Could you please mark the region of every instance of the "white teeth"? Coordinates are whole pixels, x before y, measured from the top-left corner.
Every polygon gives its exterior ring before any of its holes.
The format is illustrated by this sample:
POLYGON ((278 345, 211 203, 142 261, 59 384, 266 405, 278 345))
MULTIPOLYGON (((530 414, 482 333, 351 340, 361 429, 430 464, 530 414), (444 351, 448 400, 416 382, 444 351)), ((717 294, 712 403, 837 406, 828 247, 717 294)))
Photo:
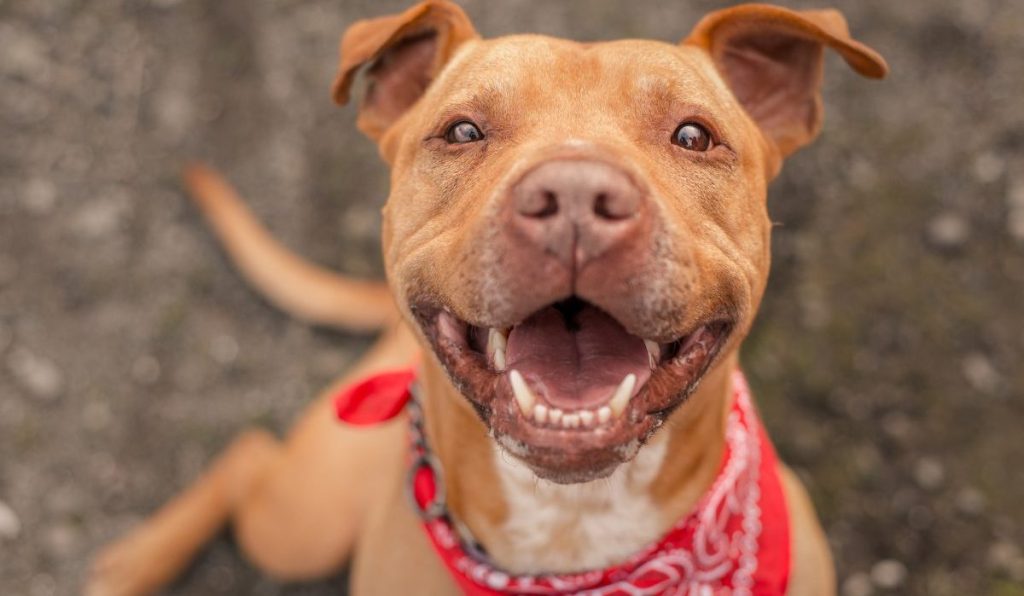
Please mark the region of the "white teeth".
POLYGON ((608 405, 615 416, 621 415, 625 409, 630 399, 637 380, 635 374, 631 373, 626 375, 620 384, 616 389, 608 405))
POLYGON ((489 328, 487 343, 487 352, 496 370, 500 372, 504 371, 506 364, 505 353, 507 346, 507 339, 505 334, 500 330, 493 328, 489 328))
POLYGON ((535 421, 540 424, 544 424, 547 420, 548 415, 548 411, 547 407, 542 404, 536 404, 533 409, 533 416, 535 421))
POLYGON ((655 368, 660 361, 661 349, 659 344, 651 340, 644 340, 649 356, 649 363, 652 370, 655 368))
POLYGON ((523 415, 528 417, 532 415, 536 398, 527 385, 521 374, 516 370, 509 371, 509 378, 516 402, 517 402, 523 415))
POLYGON ((636 375, 631 373, 625 376, 607 404, 594 410, 584 409, 568 412, 541 403, 528 385, 520 372, 514 369, 507 372, 515 400, 524 417, 531 419, 538 425, 559 427, 564 429, 595 428, 604 425, 624 412, 630 400, 637 381, 636 375))

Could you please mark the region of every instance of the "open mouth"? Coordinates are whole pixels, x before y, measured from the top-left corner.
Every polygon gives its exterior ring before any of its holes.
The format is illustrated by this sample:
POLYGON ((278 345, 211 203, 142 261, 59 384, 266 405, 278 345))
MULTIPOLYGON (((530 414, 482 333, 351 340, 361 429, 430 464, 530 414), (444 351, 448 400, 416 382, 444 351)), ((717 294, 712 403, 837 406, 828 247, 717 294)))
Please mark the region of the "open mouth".
POLYGON ((573 296, 540 309, 509 328, 491 328, 471 325, 444 309, 422 307, 413 309, 438 357, 458 389, 468 398, 495 438, 506 450, 529 465, 539 476, 562 482, 576 482, 604 476, 632 457, 650 434, 691 394, 728 337, 732 323, 718 318, 699 325, 671 342, 660 343, 631 334, 614 317, 582 299, 573 296))

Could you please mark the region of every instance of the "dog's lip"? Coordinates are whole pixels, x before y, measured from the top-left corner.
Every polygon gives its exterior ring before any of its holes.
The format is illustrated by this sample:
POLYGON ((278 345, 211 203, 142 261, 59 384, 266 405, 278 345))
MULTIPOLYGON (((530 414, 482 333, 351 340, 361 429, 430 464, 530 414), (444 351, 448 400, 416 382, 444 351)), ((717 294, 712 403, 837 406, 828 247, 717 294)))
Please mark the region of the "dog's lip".
MULTIPOLYGON (((473 325, 442 307, 421 303, 410 307, 436 355, 456 387, 474 407, 496 440, 508 451, 529 465, 538 475, 558 480, 601 477, 631 457, 643 442, 664 420, 667 415, 691 394, 732 333, 733 321, 721 317, 698 323, 671 342, 643 341, 647 347, 656 346, 660 353, 645 382, 637 382, 624 408, 613 417, 605 413, 602 423, 596 423, 599 408, 608 406, 606 402, 592 409, 590 423, 566 427, 551 423, 539 424, 529 408, 521 408, 513 388, 512 369, 498 371, 486 340, 492 328, 473 325)), ((537 402, 549 408, 551 404, 537 396, 537 402)))

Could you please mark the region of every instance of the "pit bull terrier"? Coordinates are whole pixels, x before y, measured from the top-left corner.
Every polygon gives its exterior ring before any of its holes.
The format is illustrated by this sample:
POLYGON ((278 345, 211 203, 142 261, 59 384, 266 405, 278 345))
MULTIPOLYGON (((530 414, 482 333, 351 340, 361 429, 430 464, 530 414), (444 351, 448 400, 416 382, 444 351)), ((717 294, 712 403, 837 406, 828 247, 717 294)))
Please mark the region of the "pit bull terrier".
POLYGON ((334 99, 344 105, 361 70, 367 79, 357 123, 391 167, 391 192, 383 211, 383 248, 388 284, 352 281, 306 263, 271 239, 219 175, 200 165, 187 170, 187 185, 239 268, 273 302, 307 321, 384 332, 365 358, 317 399, 282 443, 259 429, 243 433, 193 486, 99 556, 86 590, 89 595, 146 594, 169 582, 228 520, 248 558, 276 579, 297 580, 327 575, 351 560, 351 588, 355 594, 833 594, 835 580, 829 549, 804 488, 774 456, 738 367, 737 352, 764 293, 770 258, 766 189, 786 157, 815 138, 821 126, 823 52, 831 47, 860 75, 881 79, 888 69, 880 55, 850 37, 844 18, 833 10, 797 11, 755 3, 709 13, 679 45, 639 39, 586 44, 531 34, 481 40, 461 8, 444 0, 428 0, 396 15, 356 22, 343 36, 334 99))

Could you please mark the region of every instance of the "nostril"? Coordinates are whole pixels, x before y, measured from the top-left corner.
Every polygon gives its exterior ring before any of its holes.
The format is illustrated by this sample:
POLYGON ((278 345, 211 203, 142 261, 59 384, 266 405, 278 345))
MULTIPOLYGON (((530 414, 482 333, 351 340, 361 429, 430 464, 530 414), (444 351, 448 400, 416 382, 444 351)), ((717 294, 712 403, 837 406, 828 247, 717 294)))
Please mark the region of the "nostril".
POLYGON ((540 219, 552 217, 559 212, 558 196, 555 191, 539 189, 524 195, 519 202, 518 209, 519 214, 527 217, 540 219))
POLYGON ((615 219, 615 216, 609 211, 608 196, 606 193, 600 193, 596 195, 593 209, 595 214, 602 218, 609 219, 615 219))
POLYGON ((543 196, 544 201, 541 210, 534 215, 537 217, 549 217, 558 213, 558 199, 556 194, 551 191, 544 191, 543 196))
POLYGON ((619 200, 605 192, 601 192, 595 195, 593 207, 594 214, 603 219, 612 220, 617 220, 626 219, 633 215, 633 209, 628 205, 629 201, 619 200))

